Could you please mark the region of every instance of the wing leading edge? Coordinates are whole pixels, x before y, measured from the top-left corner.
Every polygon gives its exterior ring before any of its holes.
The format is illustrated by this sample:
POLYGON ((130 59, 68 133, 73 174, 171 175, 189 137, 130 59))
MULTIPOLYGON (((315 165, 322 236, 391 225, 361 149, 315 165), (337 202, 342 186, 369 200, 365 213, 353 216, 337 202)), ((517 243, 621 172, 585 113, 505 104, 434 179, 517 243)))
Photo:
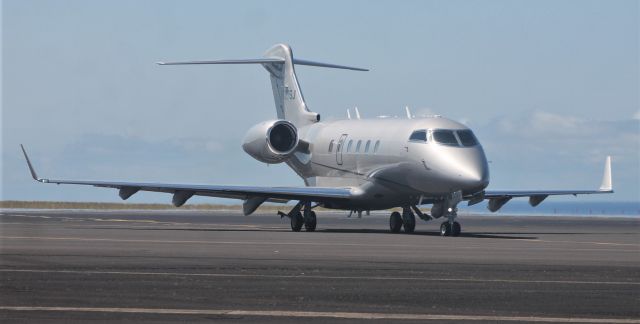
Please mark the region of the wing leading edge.
POLYGON ((291 200, 308 200, 316 202, 322 202, 348 199, 352 197, 351 188, 317 187, 274 187, 240 186, 208 185, 186 184, 149 183, 137 182, 97 181, 73 180, 62 180, 39 178, 22 144, 21 145, 22 150, 31 174, 34 180, 43 183, 82 185, 119 189, 119 195, 124 201, 139 191, 161 192, 173 194, 172 203, 177 207, 182 206, 191 196, 203 196, 238 199, 245 200, 244 213, 251 214, 262 203, 266 201, 285 202, 291 200))
POLYGON ((598 194, 613 193, 611 166, 611 156, 606 157, 603 178, 600 188, 596 190, 509 190, 485 191, 484 198, 489 200, 488 209, 493 212, 498 210, 512 198, 521 197, 529 197, 529 204, 534 207, 538 205, 549 196, 556 195, 573 195, 575 196, 579 194, 598 194))

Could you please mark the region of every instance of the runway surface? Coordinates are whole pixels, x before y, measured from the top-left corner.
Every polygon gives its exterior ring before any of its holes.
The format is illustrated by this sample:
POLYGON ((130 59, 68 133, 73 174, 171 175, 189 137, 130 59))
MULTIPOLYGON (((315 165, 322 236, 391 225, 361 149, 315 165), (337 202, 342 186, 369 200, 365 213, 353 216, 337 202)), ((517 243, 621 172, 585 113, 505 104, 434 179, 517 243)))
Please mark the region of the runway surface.
POLYGON ((463 228, 462 237, 439 237, 438 222, 418 222, 415 234, 388 234, 388 216, 382 214, 348 219, 345 213, 319 213, 317 233, 291 232, 288 221, 269 213, 245 217, 236 212, 188 211, 36 211, 4 210, 0 216, 0 321, 4 323, 36 322, 73 323, 120 321, 172 323, 178 321, 237 323, 270 322, 370 322, 509 322, 640 323, 640 219, 633 218, 464 216, 460 218, 463 228))

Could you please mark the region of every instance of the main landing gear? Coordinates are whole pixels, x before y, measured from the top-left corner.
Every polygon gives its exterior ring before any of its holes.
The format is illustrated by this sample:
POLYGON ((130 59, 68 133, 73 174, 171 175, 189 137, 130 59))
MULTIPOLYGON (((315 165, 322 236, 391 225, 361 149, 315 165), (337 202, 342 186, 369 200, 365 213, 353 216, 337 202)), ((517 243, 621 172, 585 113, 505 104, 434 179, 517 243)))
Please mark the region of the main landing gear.
POLYGON ((394 233, 398 233, 403 227, 405 233, 413 233, 415 229, 416 222, 414 214, 409 207, 404 207, 401 215, 399 212, 393 212, 390 217, 390 230, 394 233))
POLYGON ((282 217, 286 217, 290 218, 290 222, 292 231, 297 232, 301 231, 301 230, 304 225, 306 232, 311 232, 315 231, 317 223, 317 219, 316 214, 311 208, 311 203, 309 202, 304 203, 300 202, 287 214, 279 211, 278 214, 282 217))
MULTIPOLYGON (((455 220, 458 216, 457 211, 458 210, 455 205, 439 213, 430 215, 421 212, 417 206, 402 207, 402 213, 397 212, 393 212, 389 218, 389 228, 392 233, 399 233, 403 228, 405 233, 413 233, 416 227, 416 214, 421 220, 428 221, 443 216, 448 219, 440 225, 440 235, 445 236, 459 236, 462 230, 462 226, 455 220)), ((437 207, 441 208, 442 206, 437 207)))

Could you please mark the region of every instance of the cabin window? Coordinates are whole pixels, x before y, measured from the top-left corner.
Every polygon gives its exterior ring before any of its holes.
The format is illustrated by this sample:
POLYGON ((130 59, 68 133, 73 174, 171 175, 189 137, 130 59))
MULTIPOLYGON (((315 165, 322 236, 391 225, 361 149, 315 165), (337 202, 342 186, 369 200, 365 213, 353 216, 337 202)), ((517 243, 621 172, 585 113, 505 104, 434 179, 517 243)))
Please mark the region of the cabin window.
POLYGON ((348 143, 347 148, 347 152, 350 152, 351 151, 352 143, 353 145, 353 140, 350 140, 348 143))
POLYGON ((477 138, 476 138, 471 130, 458 130, 456 132, 461 143, 464 147, 474 146, 478 144, 477 138))
POLYGON ((375 143, 373 151, 375 153, 377 153, 378 150, 380 145, 380 140, 377 140, 375 143))
POLYGON ((410 136, 409 140, 411 141, 422 142, 426 142, 427 140, 427 134, 426 130, 416 130, 418 131, 414 131, 410 136))
POLYGON ((459 146, 459 144, 454 134, 454 130, 434 130, 432 133, 433 140, 438 143, 440 144, 454 146, 459 146))
POLYGON ((360 149, 362 141, 360 140, 359 139, 356 145, 355 151, 356 153, 360 152, 360 149))
POLYGON ((364 153, 368 153, 369 151, 370 146, 371 142, 370 140, 367 140, 364 151, 364 153))
POLYGON ((331 140, 329 144, 328 151, 330 154, 333 150, 334 140, 331 140))

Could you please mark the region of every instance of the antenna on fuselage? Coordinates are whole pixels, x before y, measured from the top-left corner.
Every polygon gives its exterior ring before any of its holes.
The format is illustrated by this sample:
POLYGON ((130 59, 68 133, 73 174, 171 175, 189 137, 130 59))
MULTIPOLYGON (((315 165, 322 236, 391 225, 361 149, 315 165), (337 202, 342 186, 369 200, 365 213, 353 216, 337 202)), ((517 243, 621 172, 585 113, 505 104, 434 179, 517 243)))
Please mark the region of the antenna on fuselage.
POLYGON ((355 112, 356 116, 356 119, 360 120, 361 118, 359 111, 357 107, 358 106, 354 107, 355 112))
POLYGON ((351 119, 350 109, 348 107, 346 110, 347 119, 351 119))
POLYGON ((410 110, 408 106, 405 106, 406 114, 408 119, 412 119, 412 116, 410 110))

